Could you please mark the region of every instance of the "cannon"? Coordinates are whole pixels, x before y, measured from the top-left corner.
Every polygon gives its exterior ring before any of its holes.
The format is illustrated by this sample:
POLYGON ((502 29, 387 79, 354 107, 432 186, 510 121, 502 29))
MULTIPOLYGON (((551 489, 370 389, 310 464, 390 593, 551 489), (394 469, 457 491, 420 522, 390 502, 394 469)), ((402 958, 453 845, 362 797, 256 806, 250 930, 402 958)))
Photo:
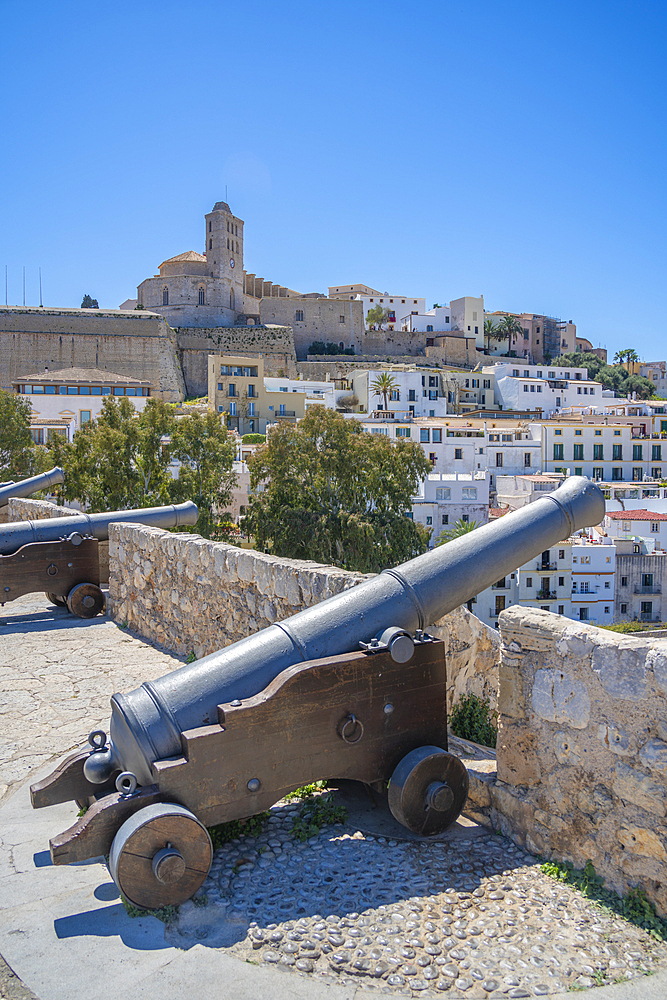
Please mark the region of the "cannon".
POLYGON ((190 501, 177 505, 93 514, 78 512, 70 516, 0 525, 0 605, 29 593, 44 590, 50 602, 66 607, 81 618, 94 617, 104 609, 104 597, 100 585, 98 541, 108 539, 109 524, 122 521, 161 527, 196 524, 199 512, 196 505, 190 501))
POLYGON ((103 730, 90 733, 88 748, 66 759, 50 776, 30 788, 33 808, 73 799, 86 810, 78 822, 49 842, 54 865, 108 855, 111 874, 125 897, 137 905, 151 908, 185 901, 201 886, 209 870, 213 851, 207 827, 262 812, 295 788, 318 779, 353 779, 387 791, 388 806, 395 818, 410 830, 427 836, 441 832, 459 816, 467 797, 468 775, 459 759, 447 751, 445 644, 427 634, 428 626, 517 567, 582 527, 600 523, 605 513, 603 494, 589 479, 572 477, 554 493, 325 601, 133 691, 113 696, 109 739, 103 730))
POLYGON ((54 468, 40 475, 16 482, 12 482, 0 484, 0 507, 6 506, 11 498, 23 498, 28 497, 39 491, 48 489, 55 485, 62 484, 65 480, 63 469, 59 467, 54 468))

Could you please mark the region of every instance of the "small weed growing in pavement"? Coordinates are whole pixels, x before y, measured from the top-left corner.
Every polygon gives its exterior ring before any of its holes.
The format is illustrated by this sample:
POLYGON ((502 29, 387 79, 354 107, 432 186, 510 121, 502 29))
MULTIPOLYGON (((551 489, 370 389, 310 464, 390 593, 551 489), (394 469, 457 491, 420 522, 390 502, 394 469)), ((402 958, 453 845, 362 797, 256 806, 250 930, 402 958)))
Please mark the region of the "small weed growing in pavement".
POLYGON ((190 651, 187 656, 185 660, 185 663, 189 664, 190 663, 195 662, 196 658, 194 651, 190 651))
POLYGON ((192 902, 195 907, 200 908, 205 908, 208 904, 208 897, 205 893, 198 896, 196 895, 192 897, 192 902))
POLYGON ((118 628, 124 630, 128 628, 128 620, 126 620, 121 623, 116 623, 118 628))
POLYGON ((449 724, 454 735, 488 747, 495 748, 497 740, 497 728, 494 722, 495 714, 490 712, 489 702, 472 693, 466 696, 462 696, 451 712, 449 718, 449 724))
POLYGON ((155 917, 166 924, 170 924, 175 918, 178 913, 178 906, 169 905, 154 909, 147 909, 139 907, 129 901, 121 893, 120 898, 126 911, 131 918, 150 916, 155 917))
POLYGON ((208 828, 214 849, 217 849, 229 841, 247 836, 256 836, 261 833, 270 814, 269 812, 263 812, 245 819, 235 820, 208 828))
POLYGON ((651 936, 660 941, 667 941, 667 921, 656 914, 655 908, 642 889, 638 887, 632 888, 623 898, 614 891, 604 887, 604 880, 596 872, 590 858, 582 870, 575 869, 569 862, 545 861, 540 867, 543 872, 556 880, 575 887, 584 895, 596 902, 604 908, 621 916, 631 923, 648 932, 651 936))
POLYGON ((304 841, 317 834, 323 825, 344 822, 347 817, 346 807, 335 804, 333 791, 325 794, 310 796, 304 800, 298 815, 293 822, 292 831, 297 840, 304 841))
POLYGON ((324 790, 327 786, 327 781, 316 781, 288 793, 284 797, 284 801, 293 801, 295 800, 302 801, 308 798, 317 792, 324 790))

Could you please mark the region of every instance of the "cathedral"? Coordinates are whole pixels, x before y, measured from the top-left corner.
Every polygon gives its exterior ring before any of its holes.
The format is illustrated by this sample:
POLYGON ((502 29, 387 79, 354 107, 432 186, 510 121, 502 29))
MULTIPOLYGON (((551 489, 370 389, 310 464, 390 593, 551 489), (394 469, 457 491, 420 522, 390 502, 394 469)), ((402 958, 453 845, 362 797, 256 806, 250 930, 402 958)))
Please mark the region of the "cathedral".
POLYGON ((243 221, 233 215, 227 203, 217 201, 212 211, 205 216, 205 254, 189 251, 166 260, 159 267, 159 274, 145 280, 138 286, 137 305, 147 310, 161 314, 171 327, 201 327, 234 326, 239 322, 245 323, 244 298, 243 241, 243 221))

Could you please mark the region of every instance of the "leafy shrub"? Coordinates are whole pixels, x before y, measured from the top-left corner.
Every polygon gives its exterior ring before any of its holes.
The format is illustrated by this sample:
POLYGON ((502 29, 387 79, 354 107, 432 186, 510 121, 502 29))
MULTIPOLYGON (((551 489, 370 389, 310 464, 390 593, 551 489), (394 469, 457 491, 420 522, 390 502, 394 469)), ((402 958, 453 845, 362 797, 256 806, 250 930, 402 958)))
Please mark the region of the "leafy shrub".
POLYGON ((219 848, 229 841, 246 836, 256 836, 261 833, 270 815, 268 811, 243 819, 235 820, 208 828, 214 850, 219 848))
POLYGON ((638 622, 633 621, 609 625, 602 625, 597 627, 621 633, 626 633, 642 632, 651 629, 667 629, 667 624, 638 622))
POLYGON ((488 701, 480 698, 473 693, 463 696, 453 708, 449 718, 449 724, 452 731, 456 736, 484 746, 495 748, 497 739, 497 728, 494 723, 496 716, 490 712, 490 706, 488 701))
POLYGON ((266 439, 266 435, 257 433, 249 433, 242 436, 242 444, 253 444, 264 443, 266 439))
POLYGON ((329 824, 344 822, 347 816, 346 807, 335 804, 333 791, 325 794, 315 795, 310 795, 305 799, 297 817, 294 821, 292 831, 297 840, 304 841, 317 834, 322 826, 329 824))

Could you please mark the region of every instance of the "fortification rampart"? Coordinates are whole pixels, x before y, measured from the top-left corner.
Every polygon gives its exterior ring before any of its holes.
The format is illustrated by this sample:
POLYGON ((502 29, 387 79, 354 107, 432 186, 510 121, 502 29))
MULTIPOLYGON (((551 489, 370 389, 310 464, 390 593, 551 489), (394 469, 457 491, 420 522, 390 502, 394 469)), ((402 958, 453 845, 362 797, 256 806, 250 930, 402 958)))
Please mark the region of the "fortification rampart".
POLYGON ((284 326, 244 326, 205 328, 179 327, 175 331, 178 345, 180 365, 183 373, 188 396, 200 396, 208 393, 208 355, 213 354, 228 354, 263 358, 265 363, 265 375, 296 376, 296 358, 292 328, 284 326))
POLYGON ((169 401, 179 401, 184 394, 185 386, 177 355, 176 335, 160 316, 143 311, 134 312, 98 310, 0 307, 0 388, 11 390, 12 380, 48 369, 57 370, 71 367, 94 368, 149 380, 154 388, 154 394, 169 401))

